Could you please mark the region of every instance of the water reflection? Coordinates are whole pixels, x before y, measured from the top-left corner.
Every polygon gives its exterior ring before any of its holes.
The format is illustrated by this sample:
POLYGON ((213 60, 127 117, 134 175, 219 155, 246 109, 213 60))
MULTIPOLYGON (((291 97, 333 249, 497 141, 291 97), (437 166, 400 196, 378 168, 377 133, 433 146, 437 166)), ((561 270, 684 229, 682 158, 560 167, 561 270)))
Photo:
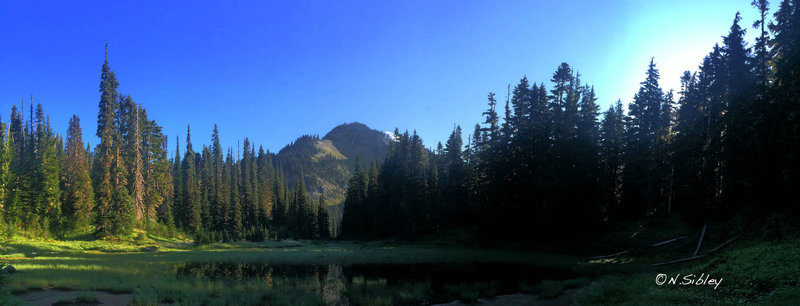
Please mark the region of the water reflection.
POLYGON ((567 272, 550 268, 525 265, 501 263, 439 264, 380 264, 358 265, 309 265, 254 263, 205 262, 180 264, 175 267, 177 276, 225 282, 238 282, 262 279, 271 288, 278 283, 284 285, 301 283, 314 285, 308 290, 314 290, 326 305, 373 304, 412 304, 446 302, 461 298, 479 297, 507 294, 519 292, 524 284, 535 284, 545 279, 552 280, 562 280, 575 276, 567 272))

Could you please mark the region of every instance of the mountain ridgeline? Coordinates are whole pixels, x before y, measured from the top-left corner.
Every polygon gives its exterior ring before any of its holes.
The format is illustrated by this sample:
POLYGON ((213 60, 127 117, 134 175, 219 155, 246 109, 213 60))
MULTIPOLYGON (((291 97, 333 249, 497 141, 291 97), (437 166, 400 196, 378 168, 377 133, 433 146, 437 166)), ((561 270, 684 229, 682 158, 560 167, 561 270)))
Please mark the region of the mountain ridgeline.
POLYGON ((767 230, 784 217, 800 217, 800 206, 784 199, 793 199, 800 180, 800 11, 793 0, 783 0, 770 21, 767 1, 753 2, 759 13, 755 45, 748 46, 738 12, 722 44, 714 46, 695 71, 684 72, 678 92, 662 89, 655 59, 651 59, 637 93, 626 108, 619 100, 602 113, 594 91, 567 62, 559 64, 549 81, 531 83, 524 75, 502 102, 490 91, 482 121, 476 124, 464 145, 461 126, 456 127, 447 141, 430 151, 416 132, 395 130, 391 136, 357 123, 339 125, 323 137, 306 135, 274 154, 244 138, 242 154, 221 146, 218 127, 200 132, 199 140, 211 135, 211 144, 193 145, 191 130, 169 147, 163 130, 132 97, 123 94, 106 56, 100 75, 96 134, 100 141, 93 149, 83 142, 80 117, 72 116, 65 138, 53 130, 42 105, 12 106, 7 123, 0 121, 0 232, 24 231, 41 238, 92 233, 99 237, 136 235, 134 228, 169 235, 182 232, 195 235, 197 242, 279 239, 328 239, 334 237, 353 239, 418 238, 429 234, 456 233, 471 241, 558 242, 565 238, 579 240, 610 227, 617 221, 632 221, 681 215, 689 223, 697 226, 742 219, 741 225, 755 218, 768 218, 767 230))
POLYGON ((65 140, 53 130, 41 104, 30 103, 29 118, 22 117, 25 110, 12 106, 9 123, 0 122, 0 227, 8 231, 22 230, 41 237, 57 237, 74 234, 93 233, 99 237, 136 235, 134 227, 170 236, 181 232, 195 235, 196 242, 279 239, 287 238, 328 239, 336 235, 344 193, 355 160, 362 156, 365 162, 377 162, 386 156, 389 146, 389 137, 360 123, 343 124, 321 139, 317 136, 302 136, 275 155, 245 138, 240 156, 232 148, 222 149, 217 126, 211 131, 212 144, 195 146, 192 141, 192 130, 188 126, 184 140, 176 137, 173 158, 168 157, 168 139, 156 121, 148 119, 146 109, 131 97, 118 92, 119 84, 106 59, 102 68, 96 133, 101 142, 93 149, 84 144, 79 117, 73 115, 65 140))
POLYGON ((388 134, 372 129, 361 123, 355 122, 340 125, 334 128, 321 139, 315 135, 304 135, 282 149, 275 155, 275 165, 282 170, 288 180, 288 186, 293 189, 297 187, 298 179, 303 175, 306 190, 315 199, 322 196, 328 206, 340 204, 343 200, 347 183, 351 175, 356 158, 363 163, 381 162, 388 153, 390 140, 388 134))

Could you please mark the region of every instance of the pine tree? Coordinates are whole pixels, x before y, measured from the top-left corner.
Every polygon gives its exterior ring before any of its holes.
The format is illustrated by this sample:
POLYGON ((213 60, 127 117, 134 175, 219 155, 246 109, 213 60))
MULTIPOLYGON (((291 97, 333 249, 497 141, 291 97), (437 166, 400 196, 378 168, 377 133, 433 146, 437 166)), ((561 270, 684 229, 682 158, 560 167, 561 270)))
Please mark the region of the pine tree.
MULTIPOLYGON (((440 200, 444 206, 443 209, 446 215, 463 214, 464 204, 463 191, 465 176, 465 165, 461 149, 463 145, 461 126, 456 126, 450 135, 445 145, 444 154, 444 166, 439 174, 441 183, 440 187, 442 190, 440 200)), ((412 142, 410 150, 417 152, 418 150, 412 142)))
POLYGON ((201 213, 200 192, 197 181, 196 164, 195 160, 196 155, 192 148, 190 129, 187 125, 186 152, 182 164, 183 205, 185 209, 183 219, 183 223, 186 229, 195 232, 199 230, 202 225, 201 213))
POLYGON ((8 144, 10 151, 6 156, 8 160, 9 168, 8 174, 9 179, 7 187, 8 193, 3 204, 5 209, 5 220, 10 224, 17 224, 21 225, 23 214, 23 207, 22 196, 25 183, 25 177, 23 173, 24 167, 24 163, 22 155, 24 152, 24 137, 21 114, 17 110, 16 106, 12 106, 11 118, 10 119, 8 144))
POLYGON ((10 189, 13 178, 13 174, 11 171, 11 161, 13 157, 12 141, 11 136, 6 133, 6 124, 0 120, 0 217, 5 217, 7 211, 3 209, 8 202, 9 196, 11 194, 10 189))
POLYGON ((597 100, 593 86, 586 86, 583 90, 584 94, 581 99, 579 105, 580 108, 578 116, 578 123, 577 127, 579 136, 586 142, 586 145, 595 145, 598 138, 599 126, 597 120, 599 109, 599 107, 596 103, 597 100))
POLYGON ((174 188, 171 169, 172 165, 167 156, 167 137, 162 134, 162 128, 153 121, 148 120, 144 109, 140 108, 141 134, 144 135, 142 145, 143 151, 144 175, 144 214, 147 220, 153 221, 160 220, 169 227, 174 227, 174 221, 172 217, 174 194, 174 188))
POLYGON ((144 185, 144 164, 141 132, 140 123, 141 119, 140 112, 141 107, 135 103, 130 96, 125 96, 120 98, 119 107, 117 113, 117 120, 118 132, 121 138, 122 153, 122 158, 125 165, 130 171, 126 180, 128 184, 126 187, 132 197, 135 209, 136 220, 141 222, 146 209, 144 203, 145 188, 144 185))
POLYGON ((529 118, 529 111, 531 107, 531 96, 529 83, 527 77, 523 76, 518 85, 515 86, 512 92, 511 105, 513 109, 514 119, 515 119, 512 123, 514 130, 524 129, 523 124, 528 123, 527 119, 529 118))
POLYGON ((752 109, 754 83, 751 76, 750 55, 744 39, 745 30, 739 26, 740 16, 737 12, 730 30, 729 35, 723 38, 722 54, 726 73, 719 79, 727 89, 723 99, 727 103, 723 105, 724 113, 722 117, 722 137, 718 154, 722 160, 721 173, 722 195, 728 207, 727 211, 732 213, 737 210, 736 207, 752 201, 748 196, 753 193, 740 183, 751 178, 752 162, 755 158, 751 140, 755 138, 755 131, 751 128, 756 119, 752 109))
MULTIPOLYGON (((796 128, 788 128, 800 126, 800 106, 797 102, 800 98, 800 38, 800 11, 796 0, 782 0, 774 16, 774 20, 768 26, 773 38, 770 45, 773 56, 773 70, 771 88, 767 92, 769 100, 761 105, 759 128, 757 161, 765 161, 757 166, 757 176, 752 182, 760 195, 759 204, 769 202, 765 205, 759 205, 760 210, 769 207, 773 203, 784 203, 783 199, 793 196, 793 191, 800 181, 800 140, 800 131, 796 128)), ((780 207, 794 213, 800 212, 800 208, 795 205, 788 208, 780 207)))
POLYGON ((618 100, 615 105, 610 106, 606 112, 601 125, 601 144, 600 159, 602 172, 600 181, 604 189, 604 195, 603 199, 607 206, 606 211, 615 211, 618 207, 621 194, 623 162, 624 143, 624 132, 625 116, 623 112, 621 100, 618 100))
POLYGON ((561 141, 561 139, 565 138, 567 132, 564 128, 565 117, 565 113, 568 101, 570 89, 574 81, 571 67, 566 63, 561 63, 554 74, 551 80, 554 86, 551 92, 549 108, 551 115, 550 121, 551 129, 556 141, 561 141))
POLYGON ((488 109, 482 114, 485 118, 484 125, 486 126, 480 130, 488 134, 488 143, 492 144, 491 143, 498 140, 500 131, 499 128, 499 118, 496 109, 497 102, 495 98, 495 93, 491 92, 488 95, 488 109))
POLYGON ((101 98, 99 103, 98 126, 97 133, 100 143, 96 149, 93 173, 93 183, 95 194, 96 214, 98 219, 96 223, 96 231, 101 235, 107 235, 111 233, 114 220, 112 216, 113 197, 112 172, 115 148, 118 140, 115 124, 115 115, 117 107, 117 89, 119 85, 116 79, 114 72, 109 69, 107 54, 102 69, 100 88, 101 98))
POLYGON ((217 126, 215 123, 212 135, 212 145, 213 175, 212 174, 214 190, 212 191, 210 211, 214 214, 213 227, 218 230, 222 230, 225 224, 224 209, 223 207, 229 203, 228 183, 223 173, 223 163, 224 163, 222 150, 219 137, 219 131, 217 126))
POLYGON ((86 153, 83 147, 82 134, 79 118, 74 114, 70 120, 67 135, 67 140, 62 185, 63 194, 62 203, 63 207, 62 212, 69 221, 74 229, 80 229, 89 225, 93 220, 94 198, 89 171, 89 166, 86 153))
MULTIPOLYGON (((326 240, 331 238, 329 226, 329 218, 327 206, 322 195, 320 195, 317 207, 317 214, 316 212, 317 219, 316 223, 317 227, 316 232, 316 238, 326 240)), ((365 219, 364 222, 368 222, 365 219)))
POLYGON ((133 132, 135 136, 133 140, 133 144, 132 148, 133 152, 133 156, 132 175, 133 179, 131 183, 131 191, 136 212, 136 216, 137 220, 141 220, 146 211, 144 203, 144 179, 143 175, 144 167, 144 163, 142 155, 142 144, 139 113, 140 107, 134 103, 135 113, 134 115, 135 125, 133 132))
POLYGON ((253 165, 254 161, 251 153, 251 149, 249 139, 245 137, 243 144, 243 154, 240 162, 241 164, 240 190, 243 214, 243 222, 246 229, 257 225, 258 215, 258 211, 256 205, 256 194, 253 185, 253 177, 255 174, 253 170, 253 165))
POLYGON ((58 153, 60 149, 56 138, 43 111, 42 105, 38 103, 35 120, 30 122, 31 126, 29 137, 28 163, 28 169, 31 180, 28 190, 30 201, 28 206, 26 219, 29 228, 46 235, 53 226, 57 225, 61 207, 60 198, 61 191, 59 187, 60 157, 58 153))
POLYGON ((625 189, 623 196, 624 214, 628 217, 637 217, 651 212, 665 204, 660 194, 661 183, 660 177, 664 172, 663 165, 657 162, 657 155, 663 143, 660 136, 668 127, 662 120, 663 116, 664 94, 659 85, 659 72, 655 67, 654 59, 651 59, 646 75, 646 79, 641 84, 640 88, 629 107, 629 116, 626 138, 626 154, 625 171, 623 177, 625 189))
POLYGON ((172 165, 173 193, 173 218, 178 226, 184 227, 185 223, 183 218, 186 214, 186 206, 184 202, 183 176, 182 163, 181 159, 179 137, 176 135, 176 144, 175 155, 172 161, 172 165))
POLYGON ((218 229, 225 232, 229 232, 232 228, 231 195, 231 163, 232 163, 230 154, 228 154, 226 158, 219 168, 220 172, 218 188, 217 207, 216 213, 218 220, 218 229))
POLYGON ((230 229, 236 241, 237 240, 241 239, 244 227, 243 228, 242 202, 240 191, 241 188, 240 183, 240 168, 241 162, 233 161, 231 149, 229 152, 229 166, 231 170, 230 173, 230 186, 231 194, 230 199, 231 203, 230 207, 231 219, 230 229))
POLYGON ((273 228, 278 230, 276 234, 282 237, 286 236, 287 216, 288 201, 287 196, 288 192, 285 183, 285 177, 282 173, 282 169, 278 167, 272 175, 273 187, 275 199, 275 204, 272 213, 272 220, 273 228))
POLYGON ((136 222, 136 209, 134 201, 127 188, 127 178, 128 173, 121 152, 121 148, 117 145, 114 157, 114 166, 112 169, 113 186, 114 188, 112 194, 111 221, 110 234, 115 235, 130 235, 133 231, 134 226, 136 222))
POLYGON ((270 180, 271 174, 274 170, 272 167, 272 161, 269 152, 264 151, 263 147, 259 147, 259 152, 257 158, 257 177, 259 192, 259 198, 260 223, 265 227, 272 219, 273 201, 273 193, 270 180))
POLYGON ((357 155, 354 164, 354 169, 346 189, 346 196, 343 205, 343 214, 341 224, 341 236, 349 238, 355 238, 365 234, 363 220, 367 220, 366 212, 364 208, 364 203, 366 196, 366 185, 364 176, 361 168, 361 164, 357 155))
POLYGON ((769 12, 769 2, 766 0, 752 0, 751 5, 757 9, 759 13, 759 18, 753 24, 753 28, 759 29, 759 36, 756 38, 754 48, 755 57, 753 58, 754 78, 759 85, 758 91, 760 98, 765 98, 767 89, 769 85, 771 76, 770 65, 771 55, 769 50, 770 38, 767 29, 767 19, 769 12))
POLYGON ((203 222, 203 228, 209 230, 213 228, 215 222, 212 218, 212 205, 214 194, 216 187, 214 179, 213 157, 210 148, 204 145, 202 151, 199 172, 200 182, 199 186, 201 191, 201 214, 203 222))

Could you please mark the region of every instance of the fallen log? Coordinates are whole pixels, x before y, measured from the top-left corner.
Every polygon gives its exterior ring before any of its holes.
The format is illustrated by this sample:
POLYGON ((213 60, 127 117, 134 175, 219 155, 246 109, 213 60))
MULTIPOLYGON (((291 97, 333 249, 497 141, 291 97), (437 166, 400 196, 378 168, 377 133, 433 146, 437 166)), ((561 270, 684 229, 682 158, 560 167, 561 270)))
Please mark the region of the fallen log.
POLYGON ((698 244, 693 256, 697 256, 698 253, 702 244, 703 240, 706 230, 707 224, 704 224, 698 244))
POLYGON ((681 236, 683 237, 679 237, 664 241, 652 244, 650 247, 655 247, 668 244, 676 241, 688 238, 687 236, 681 236))
POLYGON ((629 249, 627 250, 612 254, 599 256, 590 257, 589 259, 591 260, 600 259, 604 259, 611 258, 628 253, 631 250, 629 249))
POLYGON ((726 246, 736 240, 740 238, 742 236, 737 236, 735 237, 730 239, 724 242, 718 246, 706 252, 706 254, 710 254, 714 253, 718 251, 722 248, 726 246))
POLYGON ((711 249, 704 254, 676 260, 660 263, 654 264, 651 266, 661 266, 690 261, 702 258, 715 253, 724 247, 737 240, 742 237, 741 235, 730 239, 724 242, 718 246, 711 249))

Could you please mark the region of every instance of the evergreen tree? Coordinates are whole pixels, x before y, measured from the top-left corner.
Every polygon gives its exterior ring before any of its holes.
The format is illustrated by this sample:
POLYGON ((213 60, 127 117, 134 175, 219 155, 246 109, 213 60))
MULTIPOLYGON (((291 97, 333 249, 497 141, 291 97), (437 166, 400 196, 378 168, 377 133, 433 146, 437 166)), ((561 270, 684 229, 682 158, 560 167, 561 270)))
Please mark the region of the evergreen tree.
POLYGON ((602 173, 601 178, 601 182, 605 192, 603 198, 607 206, 606 211, 613 211, 618 208, 621 194, 622 181, 624 142, 624 132, 625 116, 623 112, 621 100, 618 100, 615 105, 610 106, 606 112, 601 125, 601 145, 600 158, 602 173))
POLYGON ((99 107, 97 137, 101 140, 96 149, 93 173, 93 183, 95 194, 96 213, 97 217, 96 230, 101 236, 111 234, 113 223, 113 192, 115 188, 112 183, 112 169, 114 165, 114 154, 118 139, 114 120, 117 107, 117 89, 119 85, 116 79, 114 72, 109 69, 107 54, 102 69, 100 88, 101 96, 99 107))
POLYGON ((59 186, 61 166, 61 147, 58 141, 58 137, 54 134, 47 118, 45 116, 42 105, 38 104, 36 109, 35 124, 35 131, 31 129, 30 139, 32 156, 30 167, 32 174, 31 205, 26 218, 31 226, 46 232, 57 223, 61 213, 61 190, 59 186))
POLYGON ((229 227, 234 236, 235 240, 241 239, 244 227, 243 222, 242 207, 242 198, 240 192, 241 187, 240 184, 240 163, 233 160, 231 151, 229 149, 229 168, 231 169, 230 174, 230 188, 231 192, 230 199, 230 210, 231 222, 229 227))
POLYGON ((70 120, 68 129, 64 168, 61 187, 63 191, 62 197, 63 213, 73 228, 78 229, 88 226, 93 220, 94 197, 89 172, 89 165, 87 161, 87 155, 83 147, 82 134, 79 118, 74 114, 70 120))
POLYGON ((201 201, 201 215, 203 222, 203 228, 211 230, 216 222, 212 218, 212 202, 216 200, 214 199, 216 187, 214 177, 214 170, 212 153, 209 147, 204 145, 202 151, 202 159, 200 163, 201 167, 199 169, 200 175, 201 201))
POLYGON ((143 214, 150 221, 162 220, 167 227, 174 227, 174 221, 172 216, 174 193, 174 188, 171 169, 172 165, 167 156, 167 140, 166 136, 162 134, 162 128, 153 121, 148 120, 144 109, 140 107, 140 120, 143 127, 141 132, 143 141, 142 143, 144 168, 143 172, 144 186, 144 207, 143 214))
POLYGON ((723 126, 719 129, 723 131, 718 155, 722 161, 721 170, 722 200, 730 206, 727 210, 731 212, 736 211, 738 206, 754 201, 748 197, 753 192, 745 185, 741 185, 741 181, 748 180, 752 176, 750 167, 754 158, 754 150, 752 146, 755 133, 752 127, 756 119, 752 109, 754 83, 751 77, 750 54, 744 40, 745 30, 739 26, 740 16, 737 12, 730 30, 729 35, 723 38, 722 54, 726 73, 718 81, 722 82, 726 88, 724 99, 727 105, 723 105, 724 113, 721 118, 723 126))
MULTIPOLYGON (((441 174, 439 173, 441 184, 439 187, 441 188, 440 200, 444 206, 443 211, 447 215, 459 215, 464 213, 464 200, 463 196, 465 196, 463 188, 465 183, 465 163, 463 158, 461 149, 463 145, 462 138, 462 132, 460 126, 456 126, 446 142, 443 156, 444 162, 441 174)), ((412 142, 410 150, 417 151, 412 142)), ((451 222, 456 221, 451 218, 448 220, 442 220, 451 222)))
POLYGON ((144 184, 144 166, 142 142, 140 123, 139 107, 130 96, 123 96, 120 101, 117 113, 119 132, 121 138, 122 154, 123 162, 130 171, 126 180, 129 184, 125 187, 128 189, 133 201, 135 209, 136 220, 140 222, 145 213, 144 200, 145 189, 144 184))
POLYGON ((263 147, 259 147, 259 150, 257 158, 257 177, 259 196, 259 222, 262 226, 266 226, 272 219, 273 204, 273 193, 270 180, 271 174, 274 170, 272 166, 272 161, 269 152, 264 152, 263 147))
POLYGON ((346 196, 343 205, 343 215, 341 223, 341 233, 342 237, 355 238, 365 234, 363 221, 368 219, 364 208, 364 204, 366 196, 366 181, 363 174, 358 155, 354 163, 354 169, 346 189, 346 196))
POLYGON ((182 160, 181 162, 180 150, 179 137, 176 135, 176 144, 175 155, 172 161, 172 167, 173 193, 173 219, 179 226, 183 227, 185 224, 183 216, 186 216, 186 207, 184 201, 182 160))
POLYGON ((0 217, 4 217, 8 213, 5 209, 9 199, 11 183, 13 182, 14 176, 11 170, 11 161, 13 158, 12 140, 10 135, 7 134, 6 124, 0 120, 0 217))
POLYGON ((488 137, 490 143, 498 140, 500 131, 499 128, 499 119, 498 115, 496 111, 496 106, 497 102, 495 98, 495 93, 491 92, 488 95, 488 108, 483 114, 485 117, 484 125, 487 127, 482 128, 481 131, 487 133, 488 137))
POLYGON ((128 173, 121 153, 121 149, 118 145, 114 157, 114 167, 112 167, 112 177, 114 181, 113 185, 111 214, 110 218, 111 222, 109 234, 116 235, 128 235, 132 233, 136 220, 136 209, 133 198, 126 187, 127 185, 127 178, 128 173))
POLYGON ((251 149, 249 139, 245 138, 243 145, 243 151, 240 168, 241 169, 240 186, 240 191, 242 207, 243 223, 246 229, 257 225, 258 217, 258 210, 256 206, 257 200, 253 185, 254 175, 253 167, 254 159, 251 153, 251 149))
POLYGON ((652 212, 664 204, 663 199, 660 195, 661 184, 660 177, 664 172, 663 165, 657 162, 657 155, 663 143, 660 136, 668 127, 662 120, 663 116, 664 94, 659 85, 659 73, 655 66, 654 60, 652 58, 646 73, 647 77, 634 97, 634 101, 629 106, 629 116, 626 139, 625 171, 623 177, 624 190, 623 197, 624 214, 628 217, 636 217, 652 212))
MULTIPOLYGON (((231 165, 232 161, 229 153, 226 158, 219 168, 219 182, 217 192, 218 193, 216 214, 217 216, 217 228, 223 232, 227 232, 231 231, 232 226, 231 195, 231 165)), ((222 154, 220 149, 220 155, 222 154)), ((215 143, 216 148, 217 143, 215 143)))
POLYGON ((752 0, 751 5, 757 9, 760 17, 753 23, 753 28, 759 29, 759 36, 756 38, 754 48, 755 57, 753 58, 754 78, 759 84, 758 90, 760 98, 765 98, 767 89, 769 85, 771 76, 771 56, 769 48, 770 41, 767 25, 767 19, 769 12, 769 2, 766 0, 752 0))
MULTIPOLYGON (((316 223, 317 227, 316 231, 317 233, 316 238, 326 240, 331 238, 329 226, 329 218, 327 206, 322 195, 319 198, 317 209, 318 208, 316 215, 317 219, 316 223)), ((365 219, 364 222, 368 222, 365 219)))
POLYGON ((228 181, 224 179, 223 168, 224 159, 219 137, 219 131, 217 126, 215 123, 212 135, 212 146, 211 151, 213 163, 213 187, 211 199, 211 206, 210 211, 214 214, 213 227, 219 230, 223 228, 225 223, 224 210, 224 206, 229 204, 229 192, 228 181))
POLYGON ((196 155, 192 148, 190 129, 187 125, 186 152, 182 164, 183 205, 184 209, 183 224, 186 229, 193 232, 197 232, 202 225, 200 196, 201 196, 197 181, 196 165, 195 161, 196 155))
POLYGON ((567 132, 564 129, 565 112, 568 101, 570 89, 574 81, 571 68, 567 63, 561 63, 554 74, 551 80, 554 86, 551 91, 550 102, 549 106, 551 115, 550 121, 551 129, 556 141, 561 141, 565 136, 567 132))
POLYGON ((25 176, 23 171, 25 166, 22 154, 24 153, 24 137, 21 114, 17 110, 16 106, 13 106, 10 119, 8 144, 10 151, 6 156, 9 165, 9 169, 8 173, 9 179, 7 187, 8 193, 3 204, 5 209, 5 220, 10 224, 21 224, 23 213, 23 204, 22 200, 23 190, 26 184, 25 176))

